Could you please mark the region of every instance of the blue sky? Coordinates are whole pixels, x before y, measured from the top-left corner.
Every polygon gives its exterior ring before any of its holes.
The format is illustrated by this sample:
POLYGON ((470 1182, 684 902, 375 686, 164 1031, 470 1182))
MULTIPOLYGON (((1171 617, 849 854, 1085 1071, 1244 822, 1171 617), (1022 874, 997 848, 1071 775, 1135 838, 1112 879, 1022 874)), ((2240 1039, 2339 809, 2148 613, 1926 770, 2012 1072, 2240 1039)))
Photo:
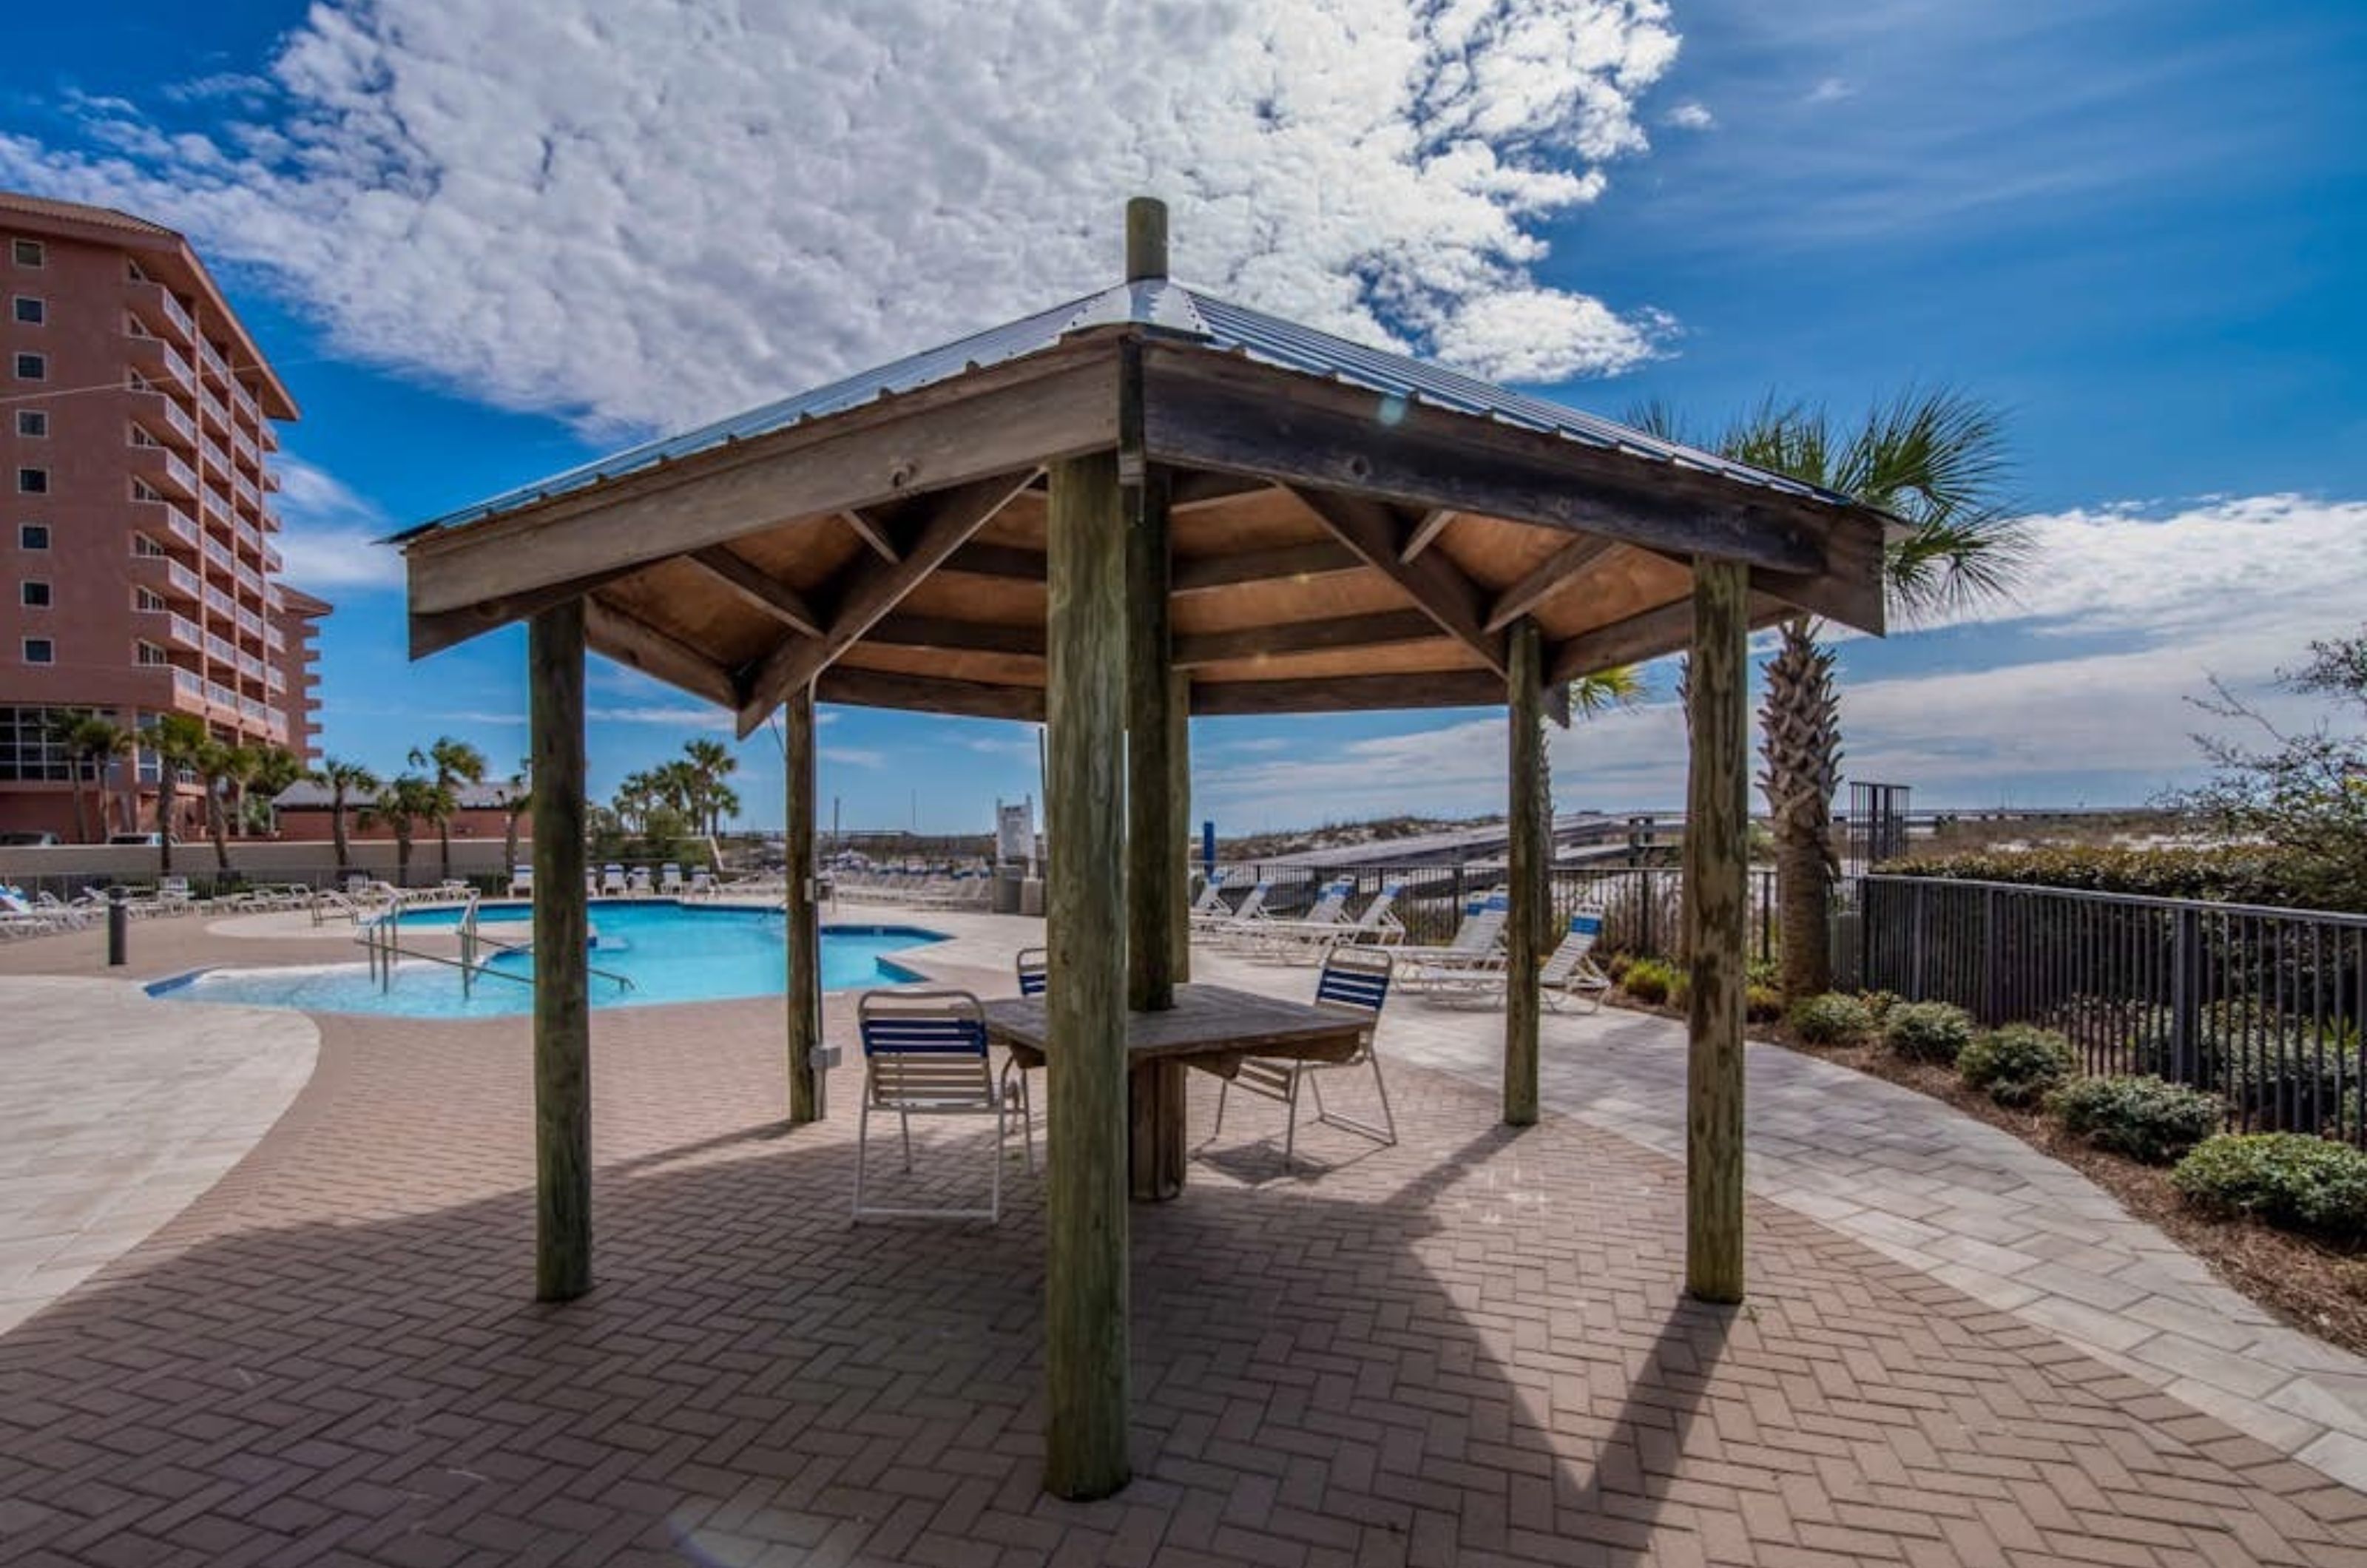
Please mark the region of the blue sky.
MULTIPOLYGON (((1106 280, 1121 195, 1146 186, 1174 203, 1181 271, 1252 303, 1452 357, 1606 413, 1659 396, 1712 423, 1773 389, 1848 411, 1911 383, 1961 386, 2006 407, 2043 558, 2020 603, 1957 625, 1843 647, 1850 774, 1907 781, 1930 804, 2127 802, 2191 773, 2190 694, 2212 672, 2250 691, 2310 638, 2357 626, 2367 592, 2367 326, 2355 258, 2367 252, 2367 15, 2353 4, 2238 6, 2127 0, 2025 6, 1522 0, 1446 15, 1403 0, 1317 0, 1273 27, 1229 11, 1093 28, 1072 0, 672 6, 654 0, 381 0, 376 5, 108 6, 17 19, 0 92, 0 183, 126 206, 190 231, 303 404, 285 501, 299 579, 338 602, 323 639, 329 749, 387 767, 437 733, 470 738, 505 770, 525 750, 515 635, 406 665, 396 575, 366 538, 662 430, 928 344, 1106 280), (1100 49, 1094 88, 1055 97, 1037 85, 1100 49)), ((1403 808, 1484 811, 1501 795, 1500 720, 1466 712, 1195 725, 1201 807, 1242 830, 1403 808)), ((827 714, 823 787, 853 826, 984 827, 991 799, 1035 790, 1029 730, 843 708, 827 714)), ((1666 695, 1555 741, 1563 805, 1665 806, 1682 795, 1682 739, 1666 695)), ((595 787, 720 721, 663 687, 595 667, 595 787)), ((778 760, 760 735, 742 763, 751 820, 777 823, 778 760)))

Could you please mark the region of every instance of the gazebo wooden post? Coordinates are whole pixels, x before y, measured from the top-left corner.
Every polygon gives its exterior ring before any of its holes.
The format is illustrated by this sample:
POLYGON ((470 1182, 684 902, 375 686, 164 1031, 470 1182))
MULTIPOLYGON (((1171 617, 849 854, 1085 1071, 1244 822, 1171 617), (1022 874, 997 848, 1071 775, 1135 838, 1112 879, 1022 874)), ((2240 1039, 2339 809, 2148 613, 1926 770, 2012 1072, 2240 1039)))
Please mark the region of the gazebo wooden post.
POLYGON ((581 1296, 592 1286, 591 1133, 585 813, 584 677, 585 615, 583 600, 572 599, 537 613, 529 623, 528 648, 534 885, 534 1065, 537 1176, 536 1297, 555 1303, 581 1296))
POLYGON ((785 703, 786 859, 787 1042, 789 1121, 793 1125, 814 1122, 821 1116, 820 1075, 813 1059, 822 1042, 820 976, 820 928, 815 864, 816 772, 814 693, 810 682, 794 690, 785 703))
POLYGON ((1696 557, 1693 565, 1693 626, 1689 678, 1690 758, 1687 825, 1684 841, 1686 941, 1689 954, 1687 1169, 1687 1281, 1690 1293, 1710 1303, 1737 1303, 1744 1296, 1744 1005, 1748 903, 1748 570, 1741 563, 1696 557))
MULTIPOLYGON (((1183 847, 1187 867, 1191 842, 1189 716, 1191 705, 1191 681, 1187 671, 1171 671, 1168 709, 1169 735, 1167 740, 1172 820, 1167 837, 1171 854, 1183 847)), ((1189 871, 1178 868, 1171 886, 1171 976, 1176 984, 1189 983, 1191 971, 1189 905, 1191 901, 1189 871)))
MULTIPOLYGON (((1144 458, 1142 367, 1138 344, 1127 342, 1120 349, 1118 474, 1127 502, 1127 888, 1128 1005, 1135 1010, 1163 1011, 1173 1006, 1175 938, 1181 864, 1174 838, 1172 705, 1175 695, 1170 629, 1171 536, 1168 474, 1144 458)), ((1129 283, 1164 279, 1167 272, 1167 210, 1155 197, 1135 197, 1127 208, 1126 275, 1129 283)), ((1172 1092, 1183 1093, 1181 1067, 1172 1072, 1172 1092)))
POLYGON ((1115 451, 1051 464, 1048 536, 1048 808, 1060 837, 1051 848, 1048 899, 1049 1124, 1048 1133, 1046 1303, 1048 1418, 1045 1485, 1059 1496, 1085 1500, 1112 1495, 1127 1482, 1128 1367, 1127 958, 1117 934, 1127 930, 1123 753, 1127 711, 1127 531, 1115 451))
POLYGON ((1549 838, 1543 779, 1544 675, 1540 633, 1535 621, 1524 616, 1513 625, 1509 641, 1508 878, 1511 906, 1505 930, 1507 958, 1503 1118, 1507 1125, 1529 1126, 1538 1120, 1540 994, 1538 980, 1550 908, 1549 838))

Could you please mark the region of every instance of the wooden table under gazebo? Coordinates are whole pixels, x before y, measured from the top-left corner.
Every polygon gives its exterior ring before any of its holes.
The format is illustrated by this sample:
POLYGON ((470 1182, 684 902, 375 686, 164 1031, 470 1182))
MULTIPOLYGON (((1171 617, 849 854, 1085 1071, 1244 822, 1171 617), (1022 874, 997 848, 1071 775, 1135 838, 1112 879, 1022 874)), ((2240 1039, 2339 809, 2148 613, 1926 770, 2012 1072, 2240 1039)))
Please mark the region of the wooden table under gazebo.
POLYGON ((1878 633, 1885 517, 1839 496, 1214 299, 1168 278, 1165 208, 1144 198, 1127 207, 1126 281, 1090 297, 511 493, 403 534, 413 658, 520 619, 528 623, 535 860, 538 1294, 564 1301, 591 1287, 583 667, 587 647, 734 711, 742 735, 785 709, 788 755, 787 1097, 792 1122, 815 1118, 821 1018, 813 856, 816 701, 1048 722, 1049 1075, 1047 1215, 1047 1487, 1070 1498, 1109 1495, 1127 1480, 1127 1012, 1167 1010, 1186 974, 1187 716, 1502 705, 1508 712, 1510 855, 1504 1119, 1518 1126, 1537 1118, 1537 968, 1550 938, 1541 721, 1566 717, 1567 682, 1591 670, 1690 648, 1688 1289, 1714 1302, 1742 1296, 1742 1017, 1747 905, 1747 638, 1751 627, 1802 610, 1878 633))

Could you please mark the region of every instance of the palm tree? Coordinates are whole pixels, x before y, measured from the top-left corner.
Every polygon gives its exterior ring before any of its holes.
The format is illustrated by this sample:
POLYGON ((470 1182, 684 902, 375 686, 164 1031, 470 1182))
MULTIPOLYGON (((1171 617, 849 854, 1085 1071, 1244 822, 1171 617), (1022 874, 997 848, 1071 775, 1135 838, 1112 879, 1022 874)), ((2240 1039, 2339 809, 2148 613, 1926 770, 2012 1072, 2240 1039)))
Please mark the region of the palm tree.
POLYGON ((173 867, 172 852, 179 776, 184 769, 196 769, 201 753, 214 743, 205 722, 190 715, 173 713, 159 716, 149 734, 149 745, 159 761, 156 827, 160 849, 160 873, 170 873, 173 867))
POLYGON ((102 791, 101 814, 103 820, 105 775, 108 763, 131 748, 130 734, 89 708, 53 710, 43 724, 48 740, 65 754, 72 790, 77 841, 91 842, 92 835, 85 789, 85 776, 95 781, 102 791))
POLYGON ((736 798, 723 783, 737 768, 737 759, 722 742, 700 738, 687 742, 684 748, 687 763, 699 780, 700 827, 710 836, 719 830, 722 817, 739 810, 736 798), (728 797, 732 802, 728 807, 723 804, 728 797))
POLYGON ((519 824, 521 818, 533 807, 530 779, 531 759, 524 759, 504 784, 502 803, 504 813, 504 866, 513 868, 519 864, 518 856, 519 824))
POLYGON ((329 757, 308 777, 330 791, 333 836, 337 869, 341 874, 349 869, 350 858, 345 822, 349 796, 374 796, 380 784, 371 770, 357 762, 329 757))
MULTIPOLYGON (((1908 526, 1886 549, 1886 601, 1889 617, 1905 624, 2009 594, 2028 556, 2028 533, 2007 511, 2010 458, 1999 412, 1954 389, 1908 390, 1872 409, 1855 429, 1839 429, 1825 410, 1768 398, 1710 444, 1729 457, 1841 493, 1895 516, 1908 526)), ((1821 623, 1801 614, 1782 623, 1778 650, 1766 668, 1762 711, 1762 777, 1775 835, 1782 953, 1781 987, 1788 998, 1812 995, 1830 987, 1829 902, 1839 868, 1832 852, 1830 806, 1838 785, 1841 751, 1833 653, 1820 642, 1821 623)), ((1683 441, 1680 422, 1665 405, 1651 404, 1631 415, 1631 422, 1654 434, 1683 441)))
POLYGON ((243 769, 250 765, 243 748, 210 739, 191 760, 198 775, 203 796, 205 826, 217 852, 218 871, 227 874, 231 869, 227 847, 228 816, 225 798, 243 769))
POLYGON ((363 809, 364 821, 385 821, 393 832, 397 852, 397 886, 406 886, 417 823, 426 820, 440 827, 448 822, 454 797, 450 789, 417 773, 400 774, 378 791, 372 804, 363 809))
POLYGON ((266 744, 255 749, 255 765, 248 783, 260 797, 261 810, 250 814, 243 797, 241 803, 242 823, 252 829, 255 816, 264 818, 263 827, 273 827, 270 806, 282 792, 307 774, 301 760, 289 748, 276 744, 266 744))
POLYGON ((476 747, 449 737, 440 737, 425 750, 413 749, 407 759, 413 768, 433 767, 433 783, 445 800, 445 808, 434 820, 438 837, 442 878, 451 879, 449 821, 458 806, 458 785, 481 784, 487 770, 486 759, 476 747))

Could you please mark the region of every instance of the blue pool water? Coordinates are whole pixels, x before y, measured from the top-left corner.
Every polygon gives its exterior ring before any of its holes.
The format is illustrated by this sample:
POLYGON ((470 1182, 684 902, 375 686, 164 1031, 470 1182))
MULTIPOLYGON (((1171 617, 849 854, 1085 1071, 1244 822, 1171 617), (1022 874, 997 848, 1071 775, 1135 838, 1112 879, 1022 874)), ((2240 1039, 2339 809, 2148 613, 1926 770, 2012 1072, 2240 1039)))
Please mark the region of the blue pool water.
MULTIPOLYGON (((777 910, 687 907, 666 899, 594 904, 591 1000, 598 1008, 782 995, 784 985, 784 919, 777 910), (603 976, 621 976, 632 983, 629 990, 603 976)), ((391 988, 383 988, 360 960, 319 965, 248 969, 217 968, 151 987, 151 993, 174 999, 291 1008, 306 1010, 459 1019, 521 1014, 531 1010, 531 955, 515 953, 492 958, 493 974, 475 976, 465 997, 458 968, 408 957, 398 962, 391 988)), ((912 927, 839 926, 825 928, 821 939, 821 987, 825 991, 859 988, 918 978, 889 961, 890 955, 944 939, 941 934, 912 927)), ((528 906, 487 904, 480 908, 481 930, 495 940, 523 940, 528 906)), ((405 911, 401 921, 405 931, 455 927, 462 911, 447 908, 405 911)), ((430 950, 452 952, 448 939, 430 950)))

